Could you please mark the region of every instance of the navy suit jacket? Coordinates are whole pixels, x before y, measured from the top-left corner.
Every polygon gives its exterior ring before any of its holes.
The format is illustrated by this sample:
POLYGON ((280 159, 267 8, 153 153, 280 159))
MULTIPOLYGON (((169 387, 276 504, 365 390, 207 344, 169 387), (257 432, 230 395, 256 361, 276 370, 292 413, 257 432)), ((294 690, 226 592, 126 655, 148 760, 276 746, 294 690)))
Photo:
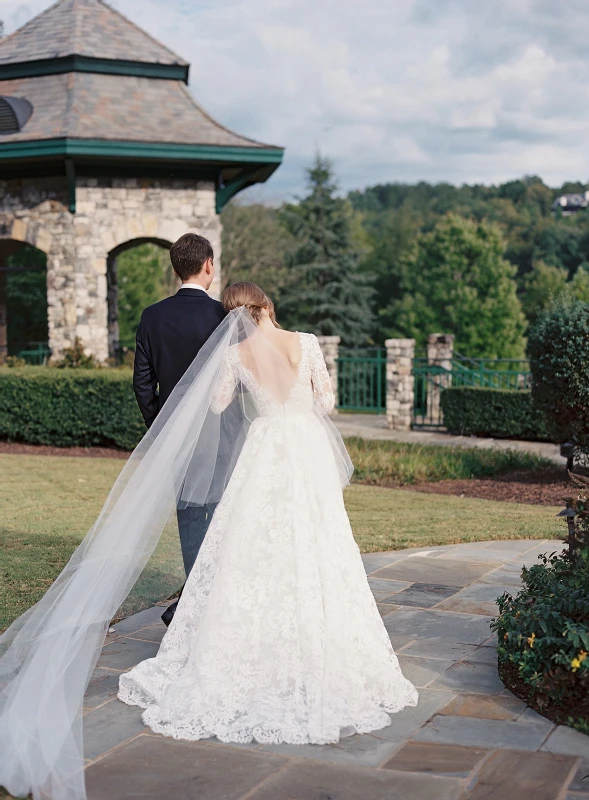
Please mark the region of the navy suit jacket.
POLYGON ((136 398, 147 427, 152 424, 161 408, 204 344, 226 315, 221 303, 209 297, 205 292, 198 289, 182 288, 174 295, 148 307, 143 311, 136 335, 136 347, 133 382, 136 398))

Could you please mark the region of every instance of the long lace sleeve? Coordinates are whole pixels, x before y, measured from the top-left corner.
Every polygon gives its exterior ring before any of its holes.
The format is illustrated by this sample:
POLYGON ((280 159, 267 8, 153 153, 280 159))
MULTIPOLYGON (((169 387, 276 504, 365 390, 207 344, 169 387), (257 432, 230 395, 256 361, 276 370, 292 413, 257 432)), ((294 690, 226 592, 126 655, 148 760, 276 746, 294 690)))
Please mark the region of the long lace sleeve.
POLYGON ((220 371, 219 376, 215 385, 211 401, 211 410, 216 414, 221 414, 230 404, 235 396, 237 382, 233 364, 228 352, 220 371))
POLYGON ((335 408, 335 396, 330 377, 327 369, 322 351, 317 339, 314 335, 311 340, 312 344, 310 356, 311 366, 311 377, 315 400, 316 407, 323 413, 329 413, 335 408))

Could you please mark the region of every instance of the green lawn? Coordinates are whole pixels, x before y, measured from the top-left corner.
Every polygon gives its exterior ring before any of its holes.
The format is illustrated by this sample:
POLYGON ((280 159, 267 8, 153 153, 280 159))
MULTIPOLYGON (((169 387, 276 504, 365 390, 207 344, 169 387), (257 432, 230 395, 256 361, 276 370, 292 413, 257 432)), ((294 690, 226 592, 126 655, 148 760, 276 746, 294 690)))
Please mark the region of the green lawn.
MULTIPOLYGON (((4 455, 0 460, 0 631, 42 595, 66 562, 74 548, 93 523, 111 486, 124 462, 116 459, 4 455)), ((456 542, 494 539, 555 537, 562 528, 554 516, 559 509, 430 494, 352 484, 346 491, 346 503, 356 538, 362 552, 444 544, 456 542)), ((170 524, 150 564, 123 610, 128 613, 169 596, 183 581, 176 527, 170 524)))

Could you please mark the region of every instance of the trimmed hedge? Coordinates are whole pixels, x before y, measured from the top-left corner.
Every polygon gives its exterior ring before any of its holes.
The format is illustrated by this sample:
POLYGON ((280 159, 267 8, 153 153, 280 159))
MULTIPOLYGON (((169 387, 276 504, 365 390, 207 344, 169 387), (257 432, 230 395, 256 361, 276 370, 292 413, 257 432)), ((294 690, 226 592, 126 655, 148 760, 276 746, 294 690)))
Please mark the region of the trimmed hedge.
POLYGON ((530 390, 509 390, 474 387, 450 387, 442 391, 441 402, 445 425, 450 432, 457 434, 519 439, 550 440, 543 413, 533 406, 530 390))
POLYGON ((44 367, 0 368, 0 439, 53 446, 112 446, 124 449, 133 449, 145 433, 146 429, 134 397, 130 370, 108 370, 56 369, 44 367))

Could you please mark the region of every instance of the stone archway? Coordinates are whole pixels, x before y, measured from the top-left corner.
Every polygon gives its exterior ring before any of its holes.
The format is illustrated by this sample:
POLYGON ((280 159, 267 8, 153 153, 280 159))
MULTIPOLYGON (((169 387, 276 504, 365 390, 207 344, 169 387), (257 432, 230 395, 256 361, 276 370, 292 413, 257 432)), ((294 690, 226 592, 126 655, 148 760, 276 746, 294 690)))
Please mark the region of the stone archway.
MULTIPOLYGON (((185 180, 91 178, 77 177, 77 209, 75 215, 70 212, 67 180, 54 177, 25 180, 15 179, 0 181, 0 241, 9 239, 30 244, 45 252, 47 260, 48 336, 52 357, 56 358, 79 337, 88 353, 92 353, 99 361, 106 361, 109 356, 108 254, 122 252, 131 242, 146 241, 161 243, 167 247, 185 232, 196 232, 209 239, 215 252, 216 265, 220 264, 221 224, 216 209, 216 188, 213 182, 185 180)), ((220 271, 219 267, 211 293, 217 297, 220 292, 220 271)))
MULTIPOLYGON (((143 245, 154 245, 168 252, 172 242, 154 237, 143 236, 124 242, 113 249, 107 256, 107 294, 108 316, 108 336, 109 358, 118 359, 120 355, 121 333, 119 322, 119 294, 121 287, 121 279, 119 267, 119 257, 126 253, 143 245)), ((130 346, 125 340, 123 344, 130 346)), ((153 297, 154 301, 161 298, 153 297)))

